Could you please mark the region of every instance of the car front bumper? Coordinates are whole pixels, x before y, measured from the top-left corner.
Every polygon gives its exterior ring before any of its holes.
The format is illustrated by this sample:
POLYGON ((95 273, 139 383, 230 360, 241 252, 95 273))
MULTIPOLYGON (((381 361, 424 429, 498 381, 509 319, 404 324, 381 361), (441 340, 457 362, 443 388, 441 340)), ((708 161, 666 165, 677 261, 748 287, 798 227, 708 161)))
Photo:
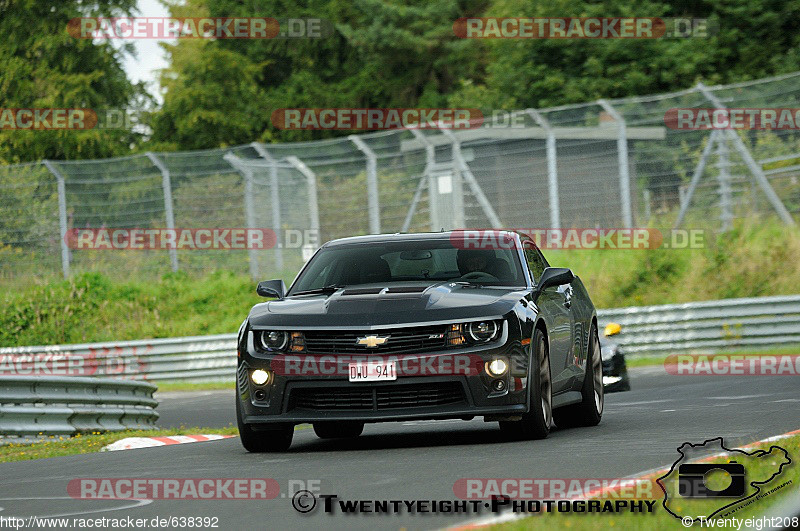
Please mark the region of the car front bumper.
POLYGON ((498 346, 426 353, 403 357, 414 361, 416 367, 449 356, 468 356, 471 361, 469 374, 406 375, 399 373, 396 380, 375 382, 350 382, 347 376, 349 357, 343 360, 332 374, 283 374, 276 359, 248 349, 241 353, 237 371, 237 397, 240 402, 241 419, 243 423, 255 426, 278 423, 309 423, 327 421, 351 421, 374 422, 475 417, 515 418, 527 411, 527 351, 517 339, 509 341, 506 335, 504 342, 498 346), (484 369, 484 363, 501 356, 511 361, 509 370, 502 378, 490 377, 484 369), (268 385, 256 386, 249 377, 255 368, 270 371, 272 376, 268 385), (491 385, 498 379, 505 381, 505 389, 498 392, 491 385))

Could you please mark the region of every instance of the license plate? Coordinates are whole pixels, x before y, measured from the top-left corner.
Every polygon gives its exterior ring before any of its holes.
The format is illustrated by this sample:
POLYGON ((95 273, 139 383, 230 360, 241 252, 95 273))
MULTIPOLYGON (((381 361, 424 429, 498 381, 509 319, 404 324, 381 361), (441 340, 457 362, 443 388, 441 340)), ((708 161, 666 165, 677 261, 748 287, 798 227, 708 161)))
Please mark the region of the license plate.
POLYGON ((349 364, 349 382, 355 382, 392 381, 397 379, 395 362, 384 362, 364 361, 366 362, 352 363, 349 364))

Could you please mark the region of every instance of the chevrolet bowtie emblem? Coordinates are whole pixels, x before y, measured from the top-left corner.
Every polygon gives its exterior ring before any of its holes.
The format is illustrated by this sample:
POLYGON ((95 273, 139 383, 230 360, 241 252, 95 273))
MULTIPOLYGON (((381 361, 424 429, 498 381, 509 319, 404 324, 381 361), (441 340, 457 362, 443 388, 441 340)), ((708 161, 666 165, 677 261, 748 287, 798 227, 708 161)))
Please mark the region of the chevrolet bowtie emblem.
POLYGON ((389 336, 384 337, 380 337, 376 335, 371 335, 363 337, 357 339, 357 345, 363 345, 369 348, 375 348, 388 342, 389 336))

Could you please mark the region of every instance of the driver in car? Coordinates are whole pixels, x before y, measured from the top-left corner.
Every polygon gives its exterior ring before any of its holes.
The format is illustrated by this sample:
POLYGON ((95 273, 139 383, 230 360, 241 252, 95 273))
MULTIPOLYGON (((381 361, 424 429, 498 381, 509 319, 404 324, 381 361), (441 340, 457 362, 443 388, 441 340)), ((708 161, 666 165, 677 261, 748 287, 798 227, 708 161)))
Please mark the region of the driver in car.
POLYGON ((457 254, 457 262, 459 270, 462 276, 474 272, 481 272, 491 274, 487 269, 489 264, 495 257, 495 252, 488 250, 474 250, 460 249, 457 254))

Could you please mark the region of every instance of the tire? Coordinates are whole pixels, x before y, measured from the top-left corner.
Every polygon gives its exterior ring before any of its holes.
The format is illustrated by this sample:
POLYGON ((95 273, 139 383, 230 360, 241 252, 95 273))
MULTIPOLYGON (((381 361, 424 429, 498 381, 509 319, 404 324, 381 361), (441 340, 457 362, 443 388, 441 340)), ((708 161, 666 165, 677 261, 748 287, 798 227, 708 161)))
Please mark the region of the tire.
POLYGON ((604 404, 604 390, 602 378, 602 363, 596 325, 593 324, 590 333, 590 342, 587 355, 587 369, 581 391, 582 399, 580 403, 556 409, 554 413, 555 424, 560 428, 579 426, 595 426, 601 421, 604 404))
POLYGON ((324 439, 341 438, 351 438, 358 437, 363 432, 364 422, 351 421, 353 422, 321 422, 313 424, 313 429, 317 436, 324 439))
POLYGON ((536 329, 531 344, 531 353, 528 383, 530 411, 522 415, 521 421, 499 421, 500 429, 508 438, 516 440, 545 439, 549 434, 552 418, 552 382, 549 359, 549 349, 545 336, 541 329, 536 329))
POLYGON ((294 426, 290 424, 284 424, 266 427, 262 430, 253 430, 251 426, 243 423, 242 418, 240 400, 237 390, 236 403, 236 409, 238 429, 241 443, 246 450, 251 453, 282 452, 288 450, 292 442, 294 431, 294 426))

